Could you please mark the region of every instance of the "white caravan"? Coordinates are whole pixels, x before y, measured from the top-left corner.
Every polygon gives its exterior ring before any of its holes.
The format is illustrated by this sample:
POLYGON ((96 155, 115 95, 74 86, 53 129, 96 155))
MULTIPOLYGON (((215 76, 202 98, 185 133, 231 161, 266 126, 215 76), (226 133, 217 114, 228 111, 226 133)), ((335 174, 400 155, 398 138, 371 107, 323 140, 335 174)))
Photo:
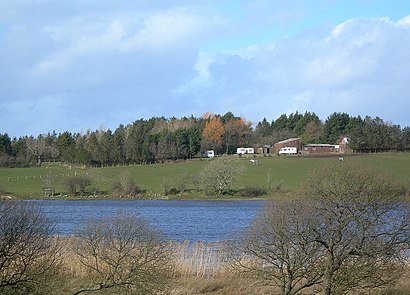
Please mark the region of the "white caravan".
POLYGON ((214 150, 207 150, 205 153, 205 155, 206 157, 211 158, 215 157, 215 155, 214 150))
POLYGON ((254 154, 254 148, 237 148, 237 152, 235 153, 240 154, 254 154))
POLYGON ((292 155, 297 154, 297 148, 295 147, 282 147, 279 152, 279 155, 292 155))

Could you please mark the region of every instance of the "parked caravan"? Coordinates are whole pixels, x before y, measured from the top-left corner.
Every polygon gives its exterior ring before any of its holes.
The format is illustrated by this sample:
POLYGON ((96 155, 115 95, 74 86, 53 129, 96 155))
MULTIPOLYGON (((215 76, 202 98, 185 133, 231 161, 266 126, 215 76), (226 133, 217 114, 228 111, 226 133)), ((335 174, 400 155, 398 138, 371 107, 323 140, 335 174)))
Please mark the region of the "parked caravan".
POLYGON ((214 150, 208 150, 205 152, 205 156, 209 158, 214 158, 215 156, 214 150))
POLYGON ((282 147, 279 152, 279 155, 293 155, 298 153, 298 151, 296 147, 282 147))
POLYGON ((254 148, 237 148, 237 154, 254 154, 254 148))

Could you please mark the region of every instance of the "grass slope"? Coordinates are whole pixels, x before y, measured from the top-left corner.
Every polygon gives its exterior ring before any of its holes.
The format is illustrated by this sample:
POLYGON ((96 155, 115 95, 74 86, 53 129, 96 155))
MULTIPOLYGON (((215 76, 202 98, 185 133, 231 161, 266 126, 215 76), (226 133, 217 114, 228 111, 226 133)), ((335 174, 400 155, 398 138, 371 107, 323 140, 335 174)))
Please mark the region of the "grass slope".
MULTIPOLYGON (((138 165, 119 167, 93 168, 86 168, 58 164, 58 163, 45 164, 41 167, 25 168, 0 168, 0 186, 6 194, 27 198, 32 197, 37 198, 42 196, 43 179, 45 175, 50 174, 55 178, 54 183, 57 193, 65 193, 67 189, 63 186, 62 179, 68 175, 88 175, 94 180, 91 189, 97 189, 109 194, 111 189, 111 183, 125 173, 134 178, 137 184, 151 194, 163 194, 163 182, 168 182, 172 188, 177 186, 178 182, 184 181, 188 182, 188 188, 194 188, 191 177, 197 175, 210 160, 193 160, 187 162, 150 165, 138 165)), ((283 189, 287 191, 294 191, 300 188, 306 180, 311 170, 317 169, 326 164, 338 161, 338 158, 278 157, 258 157, 259 165, 251 165, 248 157, 237 158, 233 156, 245 170, 234 185, 238 188, 251 187, 259 187, 266 188, 269 179, 270 184, 281 184, 283 189)), ((398 182, 410 182, 410 153, 387 153, 381 154, 354 156, 346 157, 344 161, 353 161, 371 167, 382 173, 390 173, 398 182)))

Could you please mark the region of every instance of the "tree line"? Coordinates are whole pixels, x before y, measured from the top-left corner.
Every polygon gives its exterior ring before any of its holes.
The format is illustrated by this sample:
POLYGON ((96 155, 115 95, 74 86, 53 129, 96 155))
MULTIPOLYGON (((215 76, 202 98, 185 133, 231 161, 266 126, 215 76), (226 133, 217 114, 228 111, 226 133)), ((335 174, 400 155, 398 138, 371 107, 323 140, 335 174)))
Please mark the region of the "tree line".
POLYGON ((346 113, 332 113, 323 123, 314 112, 284 114, 270 122, 265 118, 254 125, 246 118, 235 116, 231 111, 223 115, 207 113, 198 118, 194 117, 173 118, 155 117, 148 119, 140 119, 128 125, 120 125, 113 132, 109 129, 103 130, 88 131, 84 134, 68 132, 41 134, 36 137, 32 135, 12 139, 7 133, 0 133, 0 167, 19 167, 33 165, 41 165, 41 161, 57 161, 94 166, 105 166, 150 163, 159 163, 172 160, 188 159, 199 156, 208 149, 212 149, 218 154, 228 154, 235 153, 237 147, 260 147, 266 145, 272 145, 281 140, 293 137, 301 137, 304 143, 323 143, 336 144, 341 135, 351 137, 350 148, 356 152, 406 151, 410 149, 410 127, 404 127, 385 121, 380 118, 352 116, 346 113))

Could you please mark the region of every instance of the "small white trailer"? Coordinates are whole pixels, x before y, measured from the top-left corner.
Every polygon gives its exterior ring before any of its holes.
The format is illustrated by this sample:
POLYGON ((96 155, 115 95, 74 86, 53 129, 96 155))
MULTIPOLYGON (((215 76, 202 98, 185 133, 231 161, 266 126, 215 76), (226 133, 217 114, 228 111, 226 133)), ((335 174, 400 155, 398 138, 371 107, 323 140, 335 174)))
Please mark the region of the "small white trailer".
POLYGON ((254 154, 254 148, 246 148, 240 147, 242 148, 237 148, 237 152, 235 153, 240 154, 254 154))
POLYGON ((209 158, 214 158, 215 156, 214 150, 208 150, 205 152, 205 156, 209 158))
POLYGON ((279 151, 279 155, 294 155, 298 153, 298 151, 296 147, 282 147, 279 151))

